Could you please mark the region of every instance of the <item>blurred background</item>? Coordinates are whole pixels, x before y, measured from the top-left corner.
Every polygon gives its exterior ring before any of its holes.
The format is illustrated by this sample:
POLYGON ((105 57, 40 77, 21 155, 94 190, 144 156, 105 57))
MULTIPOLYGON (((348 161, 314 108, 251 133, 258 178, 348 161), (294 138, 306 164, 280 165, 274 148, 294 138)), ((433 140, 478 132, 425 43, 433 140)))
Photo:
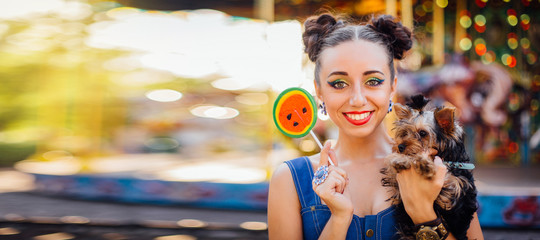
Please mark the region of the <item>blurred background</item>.
MULTIPOLYGON (((313 93, 313 65, 304 53, 301 38, 303 20, 323 8, 345 13, 362 21, 374 14, 390 14, 399 17, 405 25, 414 28, 415 43, 407 59, 401 63, 397 102, 404 102, 411 94, 424 93, 436 103, 455 106, 467 133, 467 149, 477 167, 475 171, 481 205, 479 217, 487 239, 540 239, 540 115, 540 64, 537 59, 540 40, 540 1, 532 0, 400 0, 198 0, 111 1, 89 0, 0 0, 0 239, 267 239, 265 212, 269 177, 275 167, 286 160, 320 151, 311 137, 292 139, 277 131, 270 115, 276 95, 288 87, 301 87, 313 93)), ((336 139, 337 129, 321 115, 314 131, 323 140, 336 139)), ((387 120, 388 129, 393 119, 392 114, 387 120)))

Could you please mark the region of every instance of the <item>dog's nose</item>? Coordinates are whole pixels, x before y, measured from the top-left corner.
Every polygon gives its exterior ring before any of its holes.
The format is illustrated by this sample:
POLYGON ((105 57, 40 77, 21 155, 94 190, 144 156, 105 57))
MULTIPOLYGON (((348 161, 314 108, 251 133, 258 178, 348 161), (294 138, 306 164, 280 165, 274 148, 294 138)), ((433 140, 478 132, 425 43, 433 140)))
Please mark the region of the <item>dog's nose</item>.
POLYGON ((406 146, 403 144, 399 144, 398 147, 399 152, 403 152, 405 150, 406 146))

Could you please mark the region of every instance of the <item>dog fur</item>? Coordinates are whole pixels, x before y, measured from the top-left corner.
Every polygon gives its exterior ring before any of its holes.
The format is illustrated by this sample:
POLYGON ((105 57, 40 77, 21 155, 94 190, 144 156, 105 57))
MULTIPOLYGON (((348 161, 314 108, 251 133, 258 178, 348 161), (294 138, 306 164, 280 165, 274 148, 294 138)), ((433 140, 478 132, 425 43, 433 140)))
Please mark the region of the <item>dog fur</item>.
MULTIPOLYGON (((399 232, 401 239, 415 239, 415 225, 405 211, 399 192, 399 188, 396 178, 396 174, 403 170, 412 168, 427 179, 431 179, 435 173, 435 166, 433 160, 435 154, 441 157, 443 161, 458 162, 470 162, 469 157, 465 150, 463 130, 454 116, 455 108, 449 107, 439 107, 433 110, 427 110, 426 106, 429 101, 421 95, 411 97, 412 102, 404 106, 398 103, 393 106, 398 119, 394 124, 395 142, 392 153, 386 159, 388 167, 380 171, 386 176, 382 179, 383 186, 388 187, 391 194, 390 201, 397 206, 396 220, 400 228, 399 232)), ((466 234, 473 216, 478 208, 478 204, 476 198, 477 192, 471 170, 449 167, 442 189, 434 204, 434 208, 438 215, 446 222, 448 230, 458 239, 467 239, 466 234)))

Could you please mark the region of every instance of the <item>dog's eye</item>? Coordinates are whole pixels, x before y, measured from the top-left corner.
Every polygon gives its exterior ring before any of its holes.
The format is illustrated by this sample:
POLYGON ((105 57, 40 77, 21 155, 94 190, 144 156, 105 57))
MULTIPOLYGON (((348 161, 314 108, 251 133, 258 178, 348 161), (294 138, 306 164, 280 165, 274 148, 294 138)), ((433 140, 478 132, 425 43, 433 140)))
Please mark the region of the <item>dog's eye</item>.
POLYGON ((419 133, 420 136, 423 137, 427 136, 429 134, 424 130, 420 130, 419 133))

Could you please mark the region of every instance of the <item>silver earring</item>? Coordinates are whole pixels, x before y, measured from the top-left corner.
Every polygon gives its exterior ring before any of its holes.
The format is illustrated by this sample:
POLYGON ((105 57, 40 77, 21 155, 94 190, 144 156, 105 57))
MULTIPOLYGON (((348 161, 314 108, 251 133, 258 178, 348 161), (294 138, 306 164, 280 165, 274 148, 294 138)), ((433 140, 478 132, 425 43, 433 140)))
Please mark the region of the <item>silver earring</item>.
POLYGON ((388 111, 389 114, 391 112, 393 107, 393 103, 391 99, 390 101, 388 111))
POLYGON ((318 104, 320 105, 318 106, 322 114, 327 115, 327 112, 326 107, 324 102, 320 103, 322 104, 318 104))

